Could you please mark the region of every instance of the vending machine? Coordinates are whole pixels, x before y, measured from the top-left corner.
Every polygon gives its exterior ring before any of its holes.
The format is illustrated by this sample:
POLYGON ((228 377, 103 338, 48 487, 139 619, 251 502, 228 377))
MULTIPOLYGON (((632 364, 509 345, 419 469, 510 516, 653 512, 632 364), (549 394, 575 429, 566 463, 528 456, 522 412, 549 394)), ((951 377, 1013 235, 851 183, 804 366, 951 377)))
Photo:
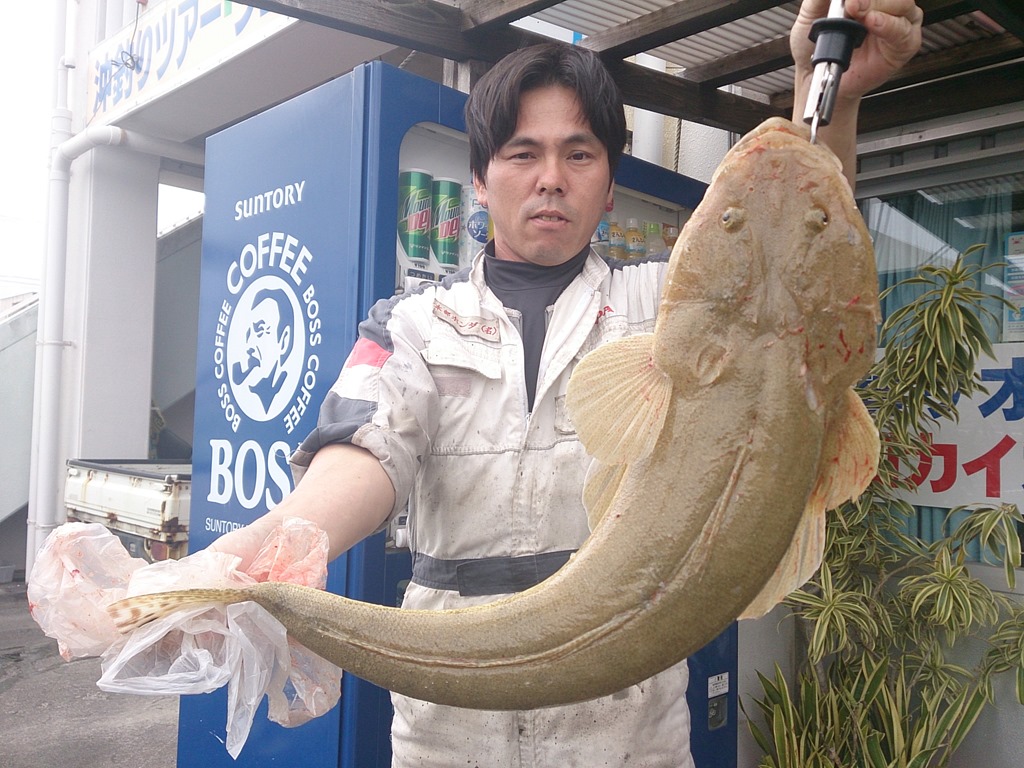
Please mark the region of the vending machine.
MULTIPOLYGON (((252 521, 292 490, 287 457, 316 426, 318 410, 356 338, 357 325, 375 301, 457 269, 487 237, 487 223, 472 197, 463 119, 464 94, 376 61, 210 137, 207 146, 192 482, 191 550, 202 549, 222 534, 252 521)), ((332 712, 291 730, 268 721, 265 702, 257 712, 247 743, 236 761, 225 750, 226 691, 181 698, 177 764, 183 768, 295 766, 306 768, 369 768, 390 766, 390 700, 387 692, 346 674, 339 705, 332 712)), ((736 635, 734 627, 691 660, 690 703, 695 757, 699 768, 730 768, 736 764, 736 635)), ((616 176, 615 215, 679 228, 703 194, 705 185, 626 155, 616 176)), ((327 589, 357 599, 397 606, 411 570, 399 528, 371 538, 332 563, 327 589)))

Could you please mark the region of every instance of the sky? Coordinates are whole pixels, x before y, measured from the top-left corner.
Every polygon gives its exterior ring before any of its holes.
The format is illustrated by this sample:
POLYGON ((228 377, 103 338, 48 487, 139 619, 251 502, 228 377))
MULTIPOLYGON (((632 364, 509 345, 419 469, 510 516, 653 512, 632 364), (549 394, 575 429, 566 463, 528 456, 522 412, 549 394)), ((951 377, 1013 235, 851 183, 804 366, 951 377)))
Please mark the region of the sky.
POLYGON ((0 62, 8 76, 5 116, 0 123, 0 267, 0 297, 33 289, 41 276, 44 241, 50 116, 52 111, 55 70, 53 50, 53 1, 5 3, 0 15, 0 62))

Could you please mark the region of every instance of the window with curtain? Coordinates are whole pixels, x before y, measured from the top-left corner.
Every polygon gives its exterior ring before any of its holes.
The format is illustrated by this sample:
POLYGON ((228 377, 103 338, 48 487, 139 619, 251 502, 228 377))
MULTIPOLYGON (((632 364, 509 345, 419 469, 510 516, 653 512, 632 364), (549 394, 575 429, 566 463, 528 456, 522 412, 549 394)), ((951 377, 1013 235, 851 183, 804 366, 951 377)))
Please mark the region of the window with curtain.
MULTIPOLYGON (((884 290, 896 285, 926 265, 948 263, 974 245, 985 245, 970 258, 975 262, 987 266, 1006 261, 1006 239, 1016 217, 1018 226, 1024 228, 1024 209, 1021 198, 1024 193, 1024 173, 1009 176, 922 189, 885 197, 876 197, 860 201, 861 210, 874 240, 880 287, 884 290)), ((913 288, 903 286, 889 294, 883 307, 884 317, 914 298, 913 288)), ((987 273, 982 289, 994 295, 1002 295, 1006 287, 1001 269, 987 273)), ((989 334, 993 342, 1001 341, 1001 329, 993 326, 989 334)))
MULTIPOLYGON (((969 258, 983 267, 1008 262, 1010 268, 996 267, 986 273, 981 289, 993 295, 1013 299, 1021 281, 1012 279, 1013 269, 1024 270, 1024 255, 1014 259, 1007 254, 1007 238, 1011 233, 1024 232, 1024 172, 1008 175, 929 187, 890 195, 868 198, 858 201, 874 241, 880 286, 883 291, 897 285, 925 265, 949 263, 960 253, 977 244, 984 245, 969 258)), ((929 541, 940 536, 948 510, 936 507, 918 507, 918 516, 909 532, 929 541)), ((920 286, 902 286, 889 293, 883 303, 883 318, 913 299, 920 286)), ((1003 341, 1002 323, 986 322, 989 338, 994 342, 1003 341)), ((993 299, 991 308, 1001 317, 1000 307, 993 299)))

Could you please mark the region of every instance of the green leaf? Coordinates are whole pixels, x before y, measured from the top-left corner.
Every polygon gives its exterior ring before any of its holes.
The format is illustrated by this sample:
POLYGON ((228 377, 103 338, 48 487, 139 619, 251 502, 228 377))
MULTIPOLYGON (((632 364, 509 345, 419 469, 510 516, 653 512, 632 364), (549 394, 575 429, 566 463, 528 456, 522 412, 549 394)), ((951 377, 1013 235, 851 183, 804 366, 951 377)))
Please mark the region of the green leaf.
POLYGON ((959 748, 967 734, 974 725, 988 700, 983 689, 976 689, 964 708, 959 722, 950 737, 949 743, 951 752, 959 748))
POLYGON ((863 660, 863 676, 864 684, 854 689, 854 695, 857 701, 867 704, 874 702, 886 680, 887 664, 884 658, 874 662, 866 656, 863 660))
POLYGON ((934 726, 934 731, 940 734, 945 734, 950 731, 955 721, 959 720, 967 698, 968 692, 966 688, 963 688, 953 701, 949 702, 944 705, 940 697, 935 697, 939 700, 933 702, 929 708, 941 709, 943 713, 939 717, 934 726))
POLYGON ((866 752, 869 762, 869 768, 889 768, 890 764, 887 760, 881 746, 879 734, 875 732, 868 735, 866 739, 866 752))

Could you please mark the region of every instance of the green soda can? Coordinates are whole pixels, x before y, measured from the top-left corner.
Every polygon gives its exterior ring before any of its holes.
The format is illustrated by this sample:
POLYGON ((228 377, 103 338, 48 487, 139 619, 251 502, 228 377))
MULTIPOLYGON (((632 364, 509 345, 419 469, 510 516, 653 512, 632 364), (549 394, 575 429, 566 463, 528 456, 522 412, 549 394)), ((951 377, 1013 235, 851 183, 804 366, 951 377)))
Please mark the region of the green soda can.
POLYGON ((398 235, 399 259, 405 258, 414 265, 426 267, 429 263, 431 227, 432 177, 430 173, 422 169, 411 168, 399 170, 398 235))
POLYGON ((461 198, 462 184, 459 180, 447 178, 434 178, 432 182, 432 219, 430 245, 436 261, 443 271, 450 273, 457 271, 459 264, 459 244, 461 213, 461 198))

